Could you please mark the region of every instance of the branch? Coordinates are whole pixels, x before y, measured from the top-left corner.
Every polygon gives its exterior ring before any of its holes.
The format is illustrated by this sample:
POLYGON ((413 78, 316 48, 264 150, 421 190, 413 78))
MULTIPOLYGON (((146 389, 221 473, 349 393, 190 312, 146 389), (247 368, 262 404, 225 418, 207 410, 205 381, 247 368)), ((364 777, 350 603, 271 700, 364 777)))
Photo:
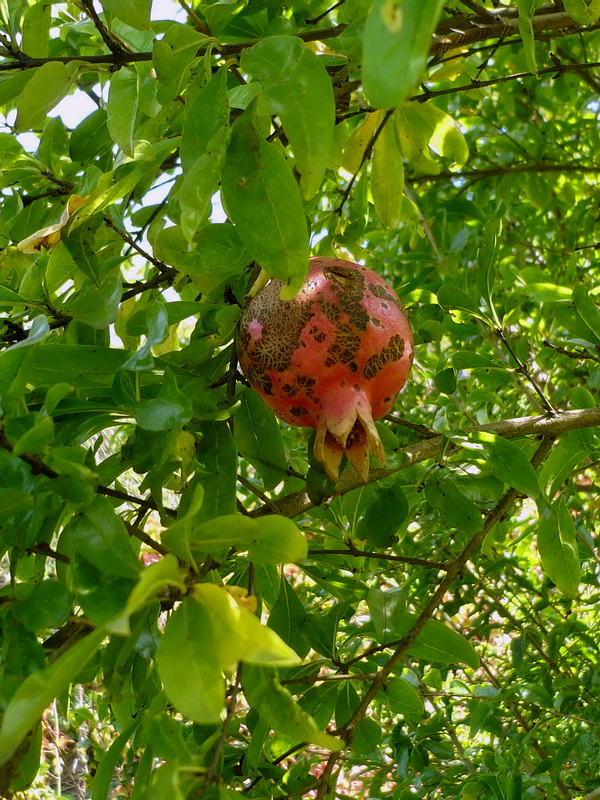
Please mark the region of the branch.
MULTIPOLYGON (((599 408, 560 412, 553 416, 538 416, 509 419, 467 429, 466 433, 477 431, 488 431, 506 438, 514 438, 528 436, 557 435, 577 429, 600 426, 600 406, 599 408)), ((369 483, 385 478, 414 465, 439 456, 443 447, 446 454, 456 451, 456 446, 440 435, 417 443, 401 450, 405 457, 401 466, 393 468, 372 468, 368 479, 369 483)), ((307 511, 315 506, 303 489, 273 501, 278 513, 285 516, 294 517, 307 511)), ((342 495, 364 485, 359 475, 352 469, 346 469, 336 486, 335 495, 342 495)), ((269 512, 266 508, 251 512, 250 516, 261 516, 269 512)))
POLYGON ((600 174, 600 166, 596 166, 573 163, 564 164, 544 163, 535 163, 533 164, 519 164, 489 169, 479 169, 454 172, 441 172, 435 175, 424 175, 416 176, 406 179, 413 184, 461 179, 467 179, 478 180, 519 173, 538 173, 547 172, 568 173, 572 172, 584 174, 600 174))
MULTIPOLYGON (((482 25, 478 16, 461 18, 465 31, 451 30, 458 25, 456 17, 442 20, 433 35, 429 55, 434 56, 439 55, 451 50, 484 40, 519 33, 517 9, 504 9, 498 22, 482 25)), ((7 63, 0 65, 0 71, 35 68, 53 60, 61 63, 80 62, 91 64, 109 64, 118 69, 130 63, 152 60, 152 52, 131 53, 123 52, 114 52, 109 54, 93 55, 62 56, 46 58, 35 58, 17 51, 12 54, 16 63, 7 63)), ((581 26, 564 12, 549 12, 553 5, 538 10, 532 21, 534 32, 553 31, 557 35, 568 35, 578 32, 587 32, 595 30, 600 26, 581 26)), ((305 42, 322 41, 339 37, 347 28, 347 24, 340 24, 332 27, 315 31, 299 32, 295 34, 305 42)), ((255 45, 257 40, 219 45, 220 56, 226 57, 239 54, 255 45)), ((204 56, 210 44, 198 49, 197 57, 204 56)), ((571 68, 580 70, 582 65, 563 65, 560 71, 571 68)), ((539 70, 540 74, 546 72, 556 72, 556 65, 548 70, 539 70)), ((479 85, 487 85, 486 81, 479 85)))
POLYGON ((82 7, 90 18, 100 35, 105 44, 114 55, 119 55, 127 52, 126 48, 113 38, 96 11, 93 5, 93 0, 80 0, 82 7))
MULTIPOLYGON (((318 556, 329 555, 349 555, 353 557, 364 557, 403 563, 438 570, 447 570, 448 565, 441 562, 436 562, 418 558, 401 556, 364 551, 352 548, 350 549, 334 549, 310 550, 307 557, 310 559, 318 556)), ((274 513, 278 513, 276 509, 274 513)))

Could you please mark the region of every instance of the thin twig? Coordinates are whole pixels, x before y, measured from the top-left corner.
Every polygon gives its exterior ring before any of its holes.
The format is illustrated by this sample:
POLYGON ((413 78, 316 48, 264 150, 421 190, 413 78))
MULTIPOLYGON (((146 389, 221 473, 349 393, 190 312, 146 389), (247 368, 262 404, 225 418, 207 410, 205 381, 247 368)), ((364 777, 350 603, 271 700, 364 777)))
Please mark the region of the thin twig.
POLYGON ((94 24, 105 44, 114 55, 121 55, 129 52, 126 46, 113 38, 96 11, 93 5, 93 0, 80 0, 81 5, 94 24))
POLYGON ((555 415, 557 411, 545 395, 530 371, 526 364, 521 361, 501 327, 496 327, 495 330, 497 335, 510 355, 517 364, 517 371, 525 377, 538 396, 543 407, 549 415, 555 415))
MULTIPOLYGON (((402 563, 424 567, 444 571, 448 569, 448 564, 441 562, 436 562, 418 558, 409 557, 378 553, 354 549, 325 549, 321 550, 310 550, 308 554, 307 558, 318 557, 325 555, 348 555, 354 557, 363 557, 402 563)), ((274 513, 278 513, 277 508, 274 504, 274 513)))
POLYGON ((277 509, 273 501, 261 490, 250 481, 240 474, 238 474, 237 479, 244 487, 248 489, 266 505, 273 513, 277 513, 277 509))
POLYGON ((374 132, 368 144, 363 153, 358 167, 356 171, 352 176, 342 195, 342 199, 338 207, 334 209, 334 214, 341 215, 342 210, 350 195, 350 193, 364 165, 368 160, 376 142, 384 128, 394 111, 394 108, 385 112, 383 119, 374 132))

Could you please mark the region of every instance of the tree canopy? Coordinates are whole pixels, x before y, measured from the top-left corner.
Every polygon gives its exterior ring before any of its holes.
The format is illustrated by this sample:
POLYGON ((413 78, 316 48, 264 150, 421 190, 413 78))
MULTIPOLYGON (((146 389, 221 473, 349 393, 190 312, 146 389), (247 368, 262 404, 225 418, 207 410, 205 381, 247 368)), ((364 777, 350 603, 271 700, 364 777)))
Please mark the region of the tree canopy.
POLYGON ((151 800, 317 798, 500 800, 600 797, 600 639, 598 575, 600 368, 598 165, 600 96, 598 1, 390 0, 189 2, 165 10, 150 0, 0 0, 0 341, 0 796, 151 800), (311 457, 310 430, 280 424, 238 371, 234 341, 240 310, 259 269, 286 282, 289 297, 303 284, 310 255, 341 257, 367 265, 394 286, 407 308, 415 338, 415 362, 408 385, 379 427, 388 466, 372 463, 367 483, 348 464, 334 483, 311 457))

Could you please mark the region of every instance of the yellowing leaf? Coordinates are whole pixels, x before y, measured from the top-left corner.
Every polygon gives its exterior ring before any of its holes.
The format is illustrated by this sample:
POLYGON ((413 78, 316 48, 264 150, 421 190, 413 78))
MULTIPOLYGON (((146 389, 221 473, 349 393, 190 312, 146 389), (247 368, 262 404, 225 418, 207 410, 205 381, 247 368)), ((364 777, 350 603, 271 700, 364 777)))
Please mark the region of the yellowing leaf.
POLYGON ((450 166, 450 170, 456 170, 462 167, 468 158, 468 149, 465 138, 456 122, 446 113, 431 103, 422 104, 412 103, 407 103, 404 109, 406 121, 413 127, 414 135, 424 142, 438 155, 450 158, 454 161, 450 166))
POLYGON ((49 248, 56 244, 60 241, 61 235, 60 231, 67 223, 71 215, 86 202, 87 197, 83 198, 77 195, 71 195, 58 223, 43 228, 37 231, 17 244, 19 251, 26 254, 40 253, 42 248, 49 248))
POLYGON ((377 113, 369 113, 365 118, 354 130, 343 149, 342 165, 348 172, 353 174, 358 172, 366 149, 381 118, 377 113))

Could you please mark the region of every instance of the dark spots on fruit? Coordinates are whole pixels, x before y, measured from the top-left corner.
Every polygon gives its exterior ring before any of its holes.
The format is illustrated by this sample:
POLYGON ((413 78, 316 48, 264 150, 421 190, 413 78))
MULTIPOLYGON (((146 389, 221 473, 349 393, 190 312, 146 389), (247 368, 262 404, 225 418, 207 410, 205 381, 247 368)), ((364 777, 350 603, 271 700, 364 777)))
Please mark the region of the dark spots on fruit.
POLYGON ((327 338, 326 334, 322 331, 315 325, 312 325, 308 332, 311 337, 318 343, 322 343, 327 338))
POLYGON ((383 328, 384 326, 382 322, 378 318, 374 317, 370 317, 370 322, 374 327, 383 328))
POLYGON ((357 384, 356 383, 353 387, 354 391, 359 392, 361 392, 361 387, 357 384))
POLYGON ((384 403, 386 403, 390 402, 392 398, 391 397, 387 397, 385 398, 384 399, 384 403))
POLYGON ((338 363, 349 364, 354 358, 360 346, 361 337, 352 324, 346 322, 342 322, 337 326, 335 340, 333 344, 328 348, 327 353, 326 366, 332 366, 338 363))
POLYGON ((286 395, 287 396, 291 398, 295 397, 298 393, 298 390, 293 386, 287 383, 282 386, 282 390, 286 395))
POLYGON ((371 379, 375 377, 380 370, 388 364, 401 359, 404 354, 405 342, 402 336, 395 334, 390 339, 388 345, 377 354, 370 357, 364 366, 363 373, 366 379, 371 379))
POLYGON ((254 387, 268 395, 273 395, 273 383, 267 374, 257 365, 253 364, 247 369, 247 377, 250 384, 254 387))
POLYGON ((333 322, 337 322, 340 318, 341 312, 340 308, 336 305, 322 298, 318 302, 319 309, 325 317, 329 320, 333 322))
MULTIPOLYGON (((383 301, 388 301, 402 309, 402 305, 397 297, 393 294, 384 286, 372 283, 368 283, 368 288, 372 294, 374 296, 383 301)), ((387 303, 381 302, 382 307, 387 308, 387 303)))
POLYGON ((348 365, 351 371, 353 372, 357 372, 358 368, 358 366, 355 361, 350 361, 348 365))
POLYGON ((325 269, 324 273, 331 279, 331 287, 337 296, 340 306, 360 331, 365 331, 370 317, 363 306, 365 278, 360 270, 336 265, 330 269, 325 269))
POLYGON ((306 348, 305 343, 300 341, 302 331, 314 315, 309 303, 297 300, 281 301, 279 296, 283 285, 282 281, 272 280, 251 300, 241 317, 238 350, 243 353, 251 342, 247 330, 252 320, 261 324, 261 338, 255 342, 251 354, 252 360, 264 370, 282 372, 289 368, 299 343, 306 348))
POLYGON ((295 406, 290 409, 290 414, 295 417, 300 417, 305 415, 309 413, 307 409, 303 407, 299 406, 295 406))

